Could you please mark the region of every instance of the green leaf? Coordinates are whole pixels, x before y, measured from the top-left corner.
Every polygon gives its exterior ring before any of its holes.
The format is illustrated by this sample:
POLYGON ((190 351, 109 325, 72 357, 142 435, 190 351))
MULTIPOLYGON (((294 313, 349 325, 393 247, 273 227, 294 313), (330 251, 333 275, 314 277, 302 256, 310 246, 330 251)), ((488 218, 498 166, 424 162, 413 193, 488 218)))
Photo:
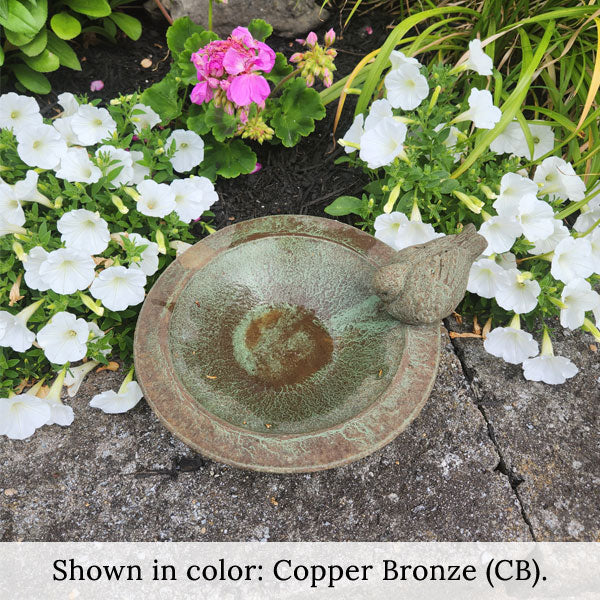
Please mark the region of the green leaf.
POLYGON ((211 128, 207 123, 206 118, 206 111, 197 105, 195 104, 191 106, 188 117, 186 122, 187 128, 201 135, 203 135, 209 132, 211 128))
POLYGON ((49 72, 57 70, 59 68, 60 64, 59 58, 47 48, 41 53, 34 57, 23 57, 25 63, 34 70, 40 72, 49 72))
POLYGON ((204 160, 199 170, 199 174, 204 175, 214 180, 215 175, 220 175, 225 178, 234 178, 240 175, 249 173, 255 168, 257 159, 255 153, 240 138, 228 143, 212 142, 211 147, 206 150, 204 160))
POLYGON ((178 117, 181 113, 181 107, 178 96, 179 94, 179 85, 173 76, 169 74, 165 78, 146 89, 142 94, 140 99, 141 103, 148 105, 161 116, 163 125, 178 117))
POLYGON ((8 41, 13 45, 20 48, 30 43, 34 39, 36 34, 30 35, 15 32, 5 28, 4 32, 8 41))
POLYGON ((293 71, 293 66, 289 64, 286 57, 281 53, 277 51, 274 65, 272 69, 269 73, 264 75, 266 79, 276 84, 282 79, 286 76, 293 71))
POLYGON ((74 70, 81 70, 81 66, 74 50, 70 47, 68 43, 62 40, 51 31, 48 31, 48 38, 47 49, 58 57, 61 65, 68 67, 74 70))
POLYGON ((50 24, 52 29, 58 37, 65 40, 69 40, 74 38, 80 34, 82 29, 81 24, 78 19, 65 12, 61 12, 54 15, 51 19, 50 24))
POLYGON ((224 111, 222 107, 215 107, 214 103, 211 103, 205 115, 206 124, 211 128, 215 139, 222 143, 225 139, 233 136, 237 130, 238 120, 234 115, 230 115, 224 111))
POLYGON ((74 11, 94 18, 105 17, 111 14, 111 8, 106 0, 64 0, 64 3, 74 11))
POLYGON ((278 110, 272 119, 272 125, 278 138, 282 140, 283 146, 290 147, 296 145, 302 136, 306 136, 314 130, 314 120, 322 119, 325 115, 325 109, 321 102, 319 95, 314 89, 306 86, 306 82, 299 78, 290 83, 285 89, 278 110))
POLYGON ((0 24, 7 30, 17 33, 21 33, 33 38, 44 25, 47 18, 47 0, 37 0, 36 3, 17 0, 8 0, 7 4, 8 12, 6 17, 0 17, 0 24))
POLYGON ((0 0, 0 19, 7 19, 9 14, 8 0, 0 0))
POLYGON ((44 75, 33 70, 24 64, 17 64, 10 67, 17 79, 24 87, 33 92, 39 94, 48 94, 51 90, 51 86, 49 81, 44 75))
POLYGON ((4 63, 4 57, 5 59, 4 51, 1 45, 0 48, 0 65, 1 67, 4 63))
POLYGON ((47 30, 44 26, 40 31, 34 38, 31 42, 22 46, 20 48, 23 53, 31 57, 36 56, 42 52, 46 48, 47 42, 47 30))
POLYGON ((248 29, 254 38, 259 41, 263 42, 271 35, 273 31, 273 27, 262 19, 254 19, 249 23, 248 29))
POLYGON ((342 196, 337 198, 329 205, 324 210, 326 213, 334 216, 342 216, 354 213, 360 215, 363 204, 362 199, 352 196, 342 196))
POLYGON ((203 27, 194 23, 189 17, 183 17, 174 21, 174 22, 168 29, 166 34, 168 47, 174 53, 179 53, 183 51, 186 42, 194 33, 202 33, 205 31, 203 27))
POLYGON ((129 15, 119 12, 113 12, 109 17, 127 36, 133 40, 137 40, 140 38, 142 31, 142 26, 139 20, 129 15))

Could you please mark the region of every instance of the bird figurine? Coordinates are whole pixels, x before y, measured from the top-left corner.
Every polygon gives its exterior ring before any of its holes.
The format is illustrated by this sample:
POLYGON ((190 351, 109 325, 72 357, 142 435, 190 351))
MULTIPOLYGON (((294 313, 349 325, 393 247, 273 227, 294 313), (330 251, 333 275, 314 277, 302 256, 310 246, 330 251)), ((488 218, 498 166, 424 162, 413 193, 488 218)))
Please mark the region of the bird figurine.
POLYGON ((461 301, 465 294, 471 265, 487 247, 487 241, 476 232, 474 225, 468 223, 459 234, 440 237, 423 244, 411 246, 399 251, 393 263, 380 268, 374 276, 373 283, 376 292, 388 313, 402 322, 413 325, 434 323, 450 315, 461 301))

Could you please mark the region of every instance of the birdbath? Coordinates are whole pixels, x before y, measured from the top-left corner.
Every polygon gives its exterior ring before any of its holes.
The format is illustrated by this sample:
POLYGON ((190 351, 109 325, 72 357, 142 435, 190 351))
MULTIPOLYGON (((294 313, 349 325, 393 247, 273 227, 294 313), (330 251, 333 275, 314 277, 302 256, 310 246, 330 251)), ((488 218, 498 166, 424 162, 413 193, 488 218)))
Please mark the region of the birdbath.
POLYGON ((438 369, 440 320, 452 311, 464 295, 470 265, 486 246, 485 241, 471 230, 398 252, 368 234, 337 221, 313 217, 284 215, 265 217, 228 226, 191 247, 166 269, 149 293, 142 308, 135 333, 134 354, 137 377, 149 404, 162 422, 186 444, 210 458, 238 467, 273 472, 309 472, 343 465, 367 455, 387 444, 416 418, 428 397, 438 369))

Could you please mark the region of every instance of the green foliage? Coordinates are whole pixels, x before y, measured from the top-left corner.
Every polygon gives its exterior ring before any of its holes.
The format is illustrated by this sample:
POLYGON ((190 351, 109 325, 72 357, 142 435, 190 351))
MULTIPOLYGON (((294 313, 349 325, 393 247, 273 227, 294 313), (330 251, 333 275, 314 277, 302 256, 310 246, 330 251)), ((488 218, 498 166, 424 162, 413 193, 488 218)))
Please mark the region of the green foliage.
MULTIPOLYGON (((218 38, 215 34, 194 23, 186 16, 175 21, 167 30, 167 43, 173 57, 171 70, 163 80, 151 86, 142 93, 141 100, 159 114, 164 124, 178 122, 202 136, 206 144, 206 156, 203 166, 203 174, 213 179, 218 176, 229 178, 251 172, 256 164, 256 155, 240 137, 254 139, 261 143, 265 140, 279 141, 290 148, 315 129, 314 121, 325 117, 325 110, 318 93, 307 85, 305 81, 281 53, 276 53, 275 63, 272 70, 263 76, 274 85, 263 109, 257 110, 256 105, 251 105, 243 119, 231 107, 227 110, 212 101, 201 105, 190 102, 191 87, 198 82, 196 69, 191 59, 192 54, 218 38)), ((255 18, 248 27, 255 40, 264 41, 272 32, 272 27, 264 21, 255 18)))
POLYGON ((276 134, 285 147, 291 147, 297 144, 302 136, 306 136, 314 130, 314 121, 323 118, 325 114, 325 109, 317 93, 314 89, 306 87, 304 80, 296 79, 287 86, 280 100, 272 111, 272 123, 276 134))
POLYGON ((67 42, 86 32, 98 33, 114 41, 117 28, 132 39, 137 40, 141 34, 141 23, 134 17, 114 10, 121 4, 121 0, 65 0, 61 2, 48 2, 48 0, 0 0, 0 40, 5 35, 6 41, 0 48, 0 66, 6 66, 4 73, 10 73, 16 78, 18 87, 40 94, 50 93, 51 88, 50 83, 43 73, 54 71, 62 66, 81 71, 81 66, 75 52, 67 42), (99 25, 89 25, 90 20, 99 25))

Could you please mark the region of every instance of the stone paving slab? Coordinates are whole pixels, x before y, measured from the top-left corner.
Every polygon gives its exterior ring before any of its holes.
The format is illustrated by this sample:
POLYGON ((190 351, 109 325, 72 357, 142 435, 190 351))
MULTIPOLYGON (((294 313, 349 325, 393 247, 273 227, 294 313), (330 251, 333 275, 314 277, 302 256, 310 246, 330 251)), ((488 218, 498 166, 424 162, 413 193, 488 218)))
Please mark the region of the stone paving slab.
MULTIPOLYGON (((600 355, 591 335, 563 330, 558 323, 554 323, 553 343, 555 354, 569 357, 581 371, 563 385, 553 386, 524 380, 520 366, 510 365, 485 353, 481 339, 455 338, 454 343, 503 461, 503 469, 509 475, 536 539, 548 541, 600 541, 600 435, 600 355)), ((460 329, 455 322, 449 322, 450 329, 460 329)))
POLYGON ((344 540, 531 540, 530 530, 508 477, 497 470, 499 456, 449 339, 445 334, 439 374, 432 395, 418 419, 391 444, 371 456, 346 467, 305 475, 273 475, 240 470, 209 461, 204 461, 172 436, 157 420, 144 402, 125 415, 106 415, 87 406, 91 396, 110 387, 116 390, 124 374, 106 372, 90 376, 72 402, 77 417, 71 428, 45 427, 25 442, 0 439, 0 540, 106 541, 137 540, 264 540, 279 541, 344 540), (159 470, 170 471, 174 464, 181 468, 177 476, 147 472, 159 470))

